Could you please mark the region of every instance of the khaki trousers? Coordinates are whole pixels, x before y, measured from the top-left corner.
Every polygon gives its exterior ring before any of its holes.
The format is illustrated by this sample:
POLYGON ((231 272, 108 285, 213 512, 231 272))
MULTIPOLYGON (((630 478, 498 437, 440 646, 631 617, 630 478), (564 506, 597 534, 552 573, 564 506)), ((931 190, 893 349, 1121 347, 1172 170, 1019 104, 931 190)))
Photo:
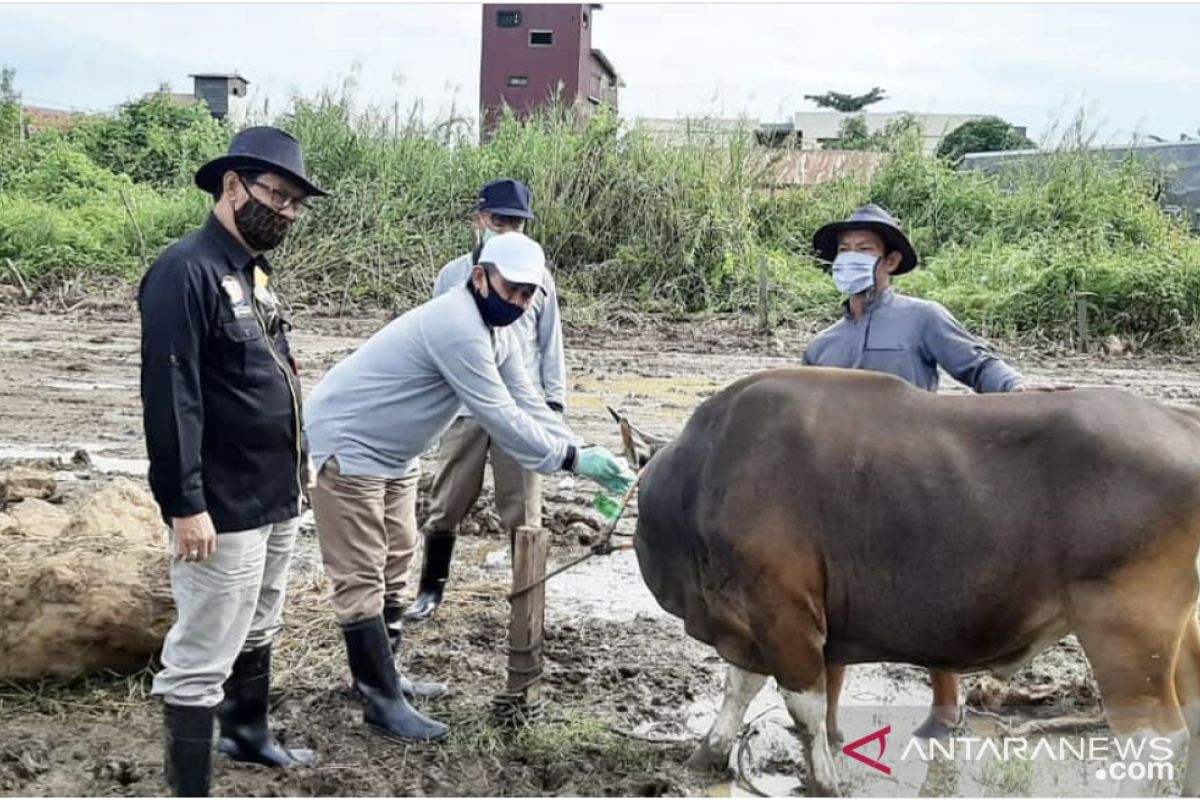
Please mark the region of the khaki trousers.
MULTIPOLYGON (((174 705, 214 707, 223 699, 223 683, 229 676, 239 652, 270 644, 281 627, 289 569, 299 522, 297 518, 244 531, 218 533, 216 549, 205 561, 193 563, 172 558, 170 569, 171 588, 178 616, 166 637, 161 654, 163 668, 154 676, 152 692, 174 705)), ((174 533, 168 528, 166 541, 172 555, 175 551, 174 533)))
POLYGON ((402 605, 401 597, 407 584, 409 565, 418 540, 416 509, 419 475, 392 479, 341 475, 334 457, 320 468, 311 498, 321 552, 326 571, 333 583, 332 605, 339 624, 346 624, 381 615, 384 605, 402 605))
POLYGON ((453 533, 479 497, 482 487, 485 465, 490 452, 497 510, 503 524, 510 531, 525 525, 536 527, 541 526, 541 475, 524 469, 493 443, 484 428, 472 417, 458 417, 443 436, 439 452, 439 463, 431 488, 430 514, 424 529, 431 534, 453 533))

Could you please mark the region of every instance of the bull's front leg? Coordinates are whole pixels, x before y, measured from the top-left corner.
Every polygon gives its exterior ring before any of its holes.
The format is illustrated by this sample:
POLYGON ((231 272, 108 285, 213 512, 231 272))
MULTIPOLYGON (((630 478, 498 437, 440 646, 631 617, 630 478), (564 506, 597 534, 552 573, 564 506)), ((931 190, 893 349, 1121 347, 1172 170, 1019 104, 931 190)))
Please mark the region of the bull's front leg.
POLYGON ((766 681, 766 676, 750 672, 730 664, 727 671, 722 705, 712 726, 693 755, 687 760, 687 768, 699 771, 726 770, 728 766, 734 741, 738 734, 747 709, 766 681))
POLYGON ((826 663, 825 668, 826 694, 826 725, 828 742, 832 748, 840 748, 844 741, 838 725, 837 712, 842 688, 846 672, 846 666, 826 663))
POLYGON ((829 744, 826 715, 827 708, 826 689, 823 679, 804 692, 796 692, 780 688, 789 712, 795 722, 810 772, 810 778, 806 787, 809 796, 831 797, 840 796, 837 777, 829 744))

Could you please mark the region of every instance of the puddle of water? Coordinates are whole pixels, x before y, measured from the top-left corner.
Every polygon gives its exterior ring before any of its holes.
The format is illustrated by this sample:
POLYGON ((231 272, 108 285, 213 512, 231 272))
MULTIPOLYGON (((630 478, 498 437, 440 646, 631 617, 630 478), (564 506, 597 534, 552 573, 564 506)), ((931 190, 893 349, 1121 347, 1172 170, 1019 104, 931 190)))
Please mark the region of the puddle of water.
POLYGON ((630 549, 603 556, 596 556, 568 571, 552 578, 547 583, 547 615, 551 618, 591 618, 617 622, 631 621, 640 615, 655 617, 667 616, 644 583, 635 553, 630 549))
POLYGON ((25 460, 51 460, 56 459, 68 464, 76 451, 82 449, 88 452, 95 470, 102 473, 141 476, 147 475, 149 461, 145 459, 104 456, 101 452, 111 449, 111 446, 93 443, 58 445, 5 443, 0 442, 0 459, 25 460))
MULTIPOLYGON (((618 622, 631 621, 640 615, 667 616, 643 582, 635 553, 629 550, 616 552, 608 556, 596 556, 563 573, 550 578, 546 583, 546 618, 558 621, 574 621, 584 618, 618 622)), ((511 561, 507 545, 486 548, 482 551, 483 567, 504 576, 511 574, 511 561)), ((559 564, 553 561, 547 565, 547 572, 555 569, 559 564)))

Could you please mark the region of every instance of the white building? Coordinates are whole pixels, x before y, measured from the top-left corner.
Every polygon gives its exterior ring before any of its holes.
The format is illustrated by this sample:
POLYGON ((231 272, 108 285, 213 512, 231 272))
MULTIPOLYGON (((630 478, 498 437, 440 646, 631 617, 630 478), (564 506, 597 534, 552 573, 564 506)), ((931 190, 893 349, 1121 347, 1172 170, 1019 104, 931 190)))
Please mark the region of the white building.
MULTIPOLYGON (((909 114, 905 112, 876 113, 870 112, 848 113, 829 111, 814 112, 798 112, 792 115, 791 125, 801 147, 805 149, 817 149, 838 138, 844 120, 857 116, 863 116, 869 133, 882 132, 889 123, 894 122, 909 114)), ((911 114, 921 124, 924 150, 927 154, 934 154, 944 137, 968 121, 982 119, 985 115, 945 114, 911 114)), ((1021 133, 1025 133, 1024 128, 1017 128, 1021 133)))
MULTIPOLYGON (((869 112, 851 113, 821 111, 817 112, 796 112, 789 120, 779 123, 763 123, 758 119, 705 118, 683 119, 641 118, 635 120, 634 127, 647 133, 663 143, 674 145, 703 144, 710 146, 727 143, 738 134, 753 133, 759 144, 766 146, 793 146, 805 150, 835 149, 844 120, 853 117, 862 116, 870 133, 881 133, 888 124, 907 116, 914 116, 921 126, 924 152, 933 155, 945 136, 966 122, 981 119, 986 115, 946 114, 910 114, 906 112, 874 113, 869 112)), ((1023 136, 1026 130, 1018 126, 1018 130, 1023 136)))

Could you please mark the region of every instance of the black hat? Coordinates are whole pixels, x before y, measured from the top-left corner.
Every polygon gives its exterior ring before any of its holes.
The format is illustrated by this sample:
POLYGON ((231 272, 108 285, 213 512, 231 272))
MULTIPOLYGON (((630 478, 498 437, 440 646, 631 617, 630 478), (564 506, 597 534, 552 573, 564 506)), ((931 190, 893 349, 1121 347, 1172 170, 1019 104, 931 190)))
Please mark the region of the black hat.
POLYGON ((504 216, 533 220, 535 217, 531 210, 530 198, 531 194, 529 188, 522 182, 511 179, 500 179, 488 183, 480 190, 477 211, 492 213, 504 216))
POLYGON ((307 195, 325 197, 328 193, 315 186, 307 177, 300 143, 293 137, 281 129, 266 126, 248 128, 238 132, 232 139, 227 153, 206 163, 196 172, 195 182, 198 187, 211 194, 215 193, 225 172, 247 169, 276 173, 292 181, 302 188, 307 195))
POLYGON ((918 256, 897 222, 886 210, 875 204, 869 204, 854 211, 843 221, 826 224, 816 231, 811 242, 819 257, 830 262, 836 257, 838 246, 838 238, 841 233, 851 230, 869 230, 878 233, 883 239, 889 251, 899 251, 902 255, 901 263, 893 274, 899 275, 910 271, 918 265, 918 256))

